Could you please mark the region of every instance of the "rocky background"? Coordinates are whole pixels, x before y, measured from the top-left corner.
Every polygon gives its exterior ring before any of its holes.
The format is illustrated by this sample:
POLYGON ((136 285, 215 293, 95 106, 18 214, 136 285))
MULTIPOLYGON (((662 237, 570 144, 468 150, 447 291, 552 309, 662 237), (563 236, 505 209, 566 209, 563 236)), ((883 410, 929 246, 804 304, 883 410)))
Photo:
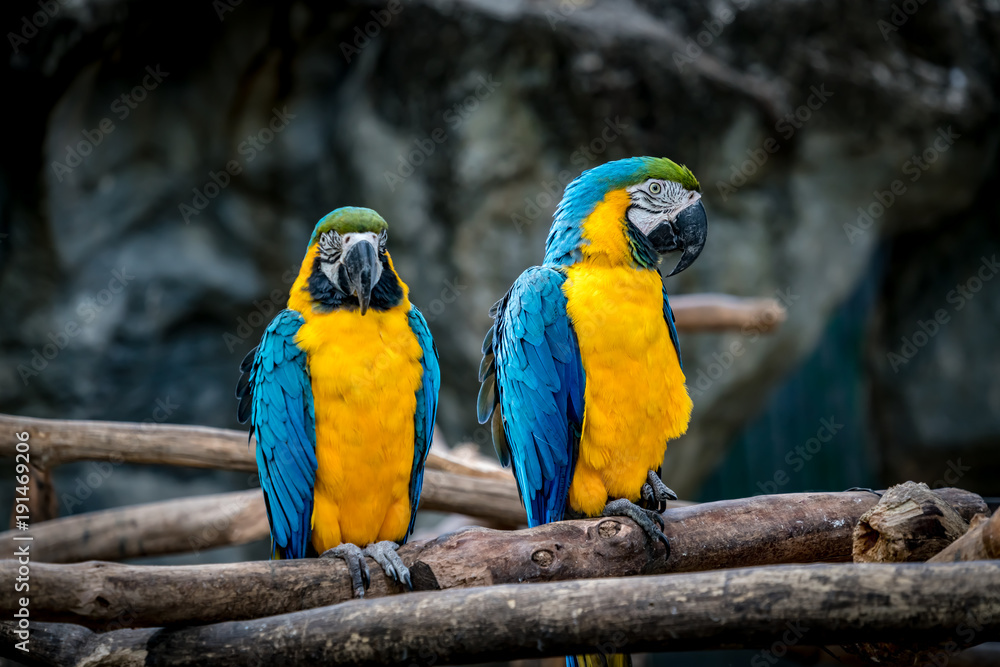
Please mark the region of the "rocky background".
MULTIPOLYGON (((708 247, 695 266, 667 284, 672 294, 712 291, 783 299, 789 319, 777 334, 686 335, 681 340, 696 407, 692 428, 669 452, 664 477, 685 496, 713 497, 846 486, 916 479, 1000 495, 1000 383, 997 160, 1000 6, 995 2, 832 2, 547 0, 269 3, 256 1, 172 2, 34 0, 7 3, 1 11, 9 49, 3 71, 5 129, 0 168, 0 411, 34 416, 186 423, 235 427, 237 364, 284 301, 313 224, 329 210, 347 204, 375 207, 391 224, 390 251, 436 336, 444 373, 439 425, 447 441, 489 444, 475 420, 476 370, 489 307, 525 267, 540 262, 548 225, 564 184, 590 166, 630 155, 665 155, 690 166, 702 181, 711 228, 708 247)), ((80 491, 81 466, 59 471, 63 512, 246 486, 247 479, 191 471, 132 468, 80 491)))

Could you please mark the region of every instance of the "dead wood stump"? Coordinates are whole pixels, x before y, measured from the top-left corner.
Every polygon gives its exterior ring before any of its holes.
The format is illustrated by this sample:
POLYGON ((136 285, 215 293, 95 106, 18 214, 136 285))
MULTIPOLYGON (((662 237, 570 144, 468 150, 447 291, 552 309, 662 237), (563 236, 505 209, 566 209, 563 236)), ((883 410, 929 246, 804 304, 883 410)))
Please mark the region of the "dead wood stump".
POLYGON ((853 562, 915 562, 926 561, 966 533, 969 524, 949 503, 923 483, 906 482, 891 488, 883 495, 879 503, 864 514, 855 528, 853 538, 853 562))
MULTIPOLYGON (((964 541, 969 529, 967 508, 961 515, 946 499, 923 483, 906 482, 891 488, 884 494, 879 503, 863 514, 854 530, 853 557, 855 562, 904 562, 925 561, 964 541)), ((870 642, 843 646, 844 651, 872 664, 891 665, 943 664, 935 661, 943 655, 947 659, 960 651, 964 646, 952 640, 930 646, 915 643, 907 645, 882 642, 870 642)), ((982 538, 967 541, 973 550, 982 545, 982 538)), ((978 514, 970 520, 975 521, 984 515, 978 514)))
POLYGON ((970 523, 970 528, 967 533, 930 559, 930 562, 952 562, 978 560, 1000 559, 1000 512, 996 512, 991 519, 982 514, 976 516, 970 523))

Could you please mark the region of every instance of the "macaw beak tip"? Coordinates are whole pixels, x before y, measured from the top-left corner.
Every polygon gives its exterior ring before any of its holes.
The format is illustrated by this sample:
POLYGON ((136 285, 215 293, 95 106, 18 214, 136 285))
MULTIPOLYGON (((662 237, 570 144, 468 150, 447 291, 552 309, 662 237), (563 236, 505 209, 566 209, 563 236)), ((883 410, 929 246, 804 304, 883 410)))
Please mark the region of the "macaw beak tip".
POLYGON ((691 266, 701 253, 704 247, 707 237, 707 216, 702 202, 700 200, 681 211, 674 224, 679 238, 678 246, 674 249, 682 250, 682 255, 674 269, 669 273, 668 277, 676 275, 691 266))
POLYGON ((352 247, 348 252, 344 260, 347 271, 349 283, 358 300, 359 308, 361 315, 365 315, 369 308, 373 287, 373 280, 378 259, 375 249, 370 243, 360 242, 352 247))

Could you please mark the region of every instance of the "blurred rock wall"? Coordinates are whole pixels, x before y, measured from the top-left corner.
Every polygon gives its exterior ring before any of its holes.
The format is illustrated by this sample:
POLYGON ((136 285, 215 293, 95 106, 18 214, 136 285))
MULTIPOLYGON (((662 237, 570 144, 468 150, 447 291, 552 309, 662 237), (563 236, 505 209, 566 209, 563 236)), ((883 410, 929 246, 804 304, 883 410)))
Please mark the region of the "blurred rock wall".
POLYGON ((872 431, 888 456, 929 462, 971 443, 987 452, 1000 438, 996 329, 1000 321, 1000 281, 991 282, 898 372, 885 360, 936 308, 947 308, 950 285, 978 270, 979 256, 996 248, 997 46, 1000 26, 995 2, 927 3, 908 13, 887 2, 792 2, 442 1, 266 4, 93 0, 63 5, 29 38, 36 3, 11 3, 2 10, 15 35, 3 86, 11 97, 0 176, 0 410, 40 416, 162 421, 234 426, 237 364, 284 301, 313 225, 326 211, 347 204, 375 207, 390 223, 390 252, 436 336, 444 372, 439 422, 448 441, 488 439, 473 417, 479 349, 491 305, 525 267, 540 262, 548 225, 564 184, 591 165, 631 155, 665 155, 691 166, 702 182, 712 232, 699 263, 667 284, 672 293, 711 291, 781 298, 788 306, 788 323, 773 337, 746 333, 681 337, 696 409, 691 431, 668 451, 667 479, 680 493, 692 493, 785 373, 813 349, 832 312, 856 286, 880 243, 892 249, 866 354, 871 366, 872 431))

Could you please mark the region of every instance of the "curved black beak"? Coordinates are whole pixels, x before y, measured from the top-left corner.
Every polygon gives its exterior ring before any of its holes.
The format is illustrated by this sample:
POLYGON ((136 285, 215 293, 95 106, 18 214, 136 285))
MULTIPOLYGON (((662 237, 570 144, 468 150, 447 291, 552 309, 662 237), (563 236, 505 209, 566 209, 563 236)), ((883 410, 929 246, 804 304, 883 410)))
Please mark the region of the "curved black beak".
POLYGON ((349 248, 343 260, 343 264, 347 274, 349 284, 358 299, 360 310, 362 315, 366 314, 369 306, 373 284, 373 277, 376 273, 377 264, 379 260, 374 246, 366 241, 359 241, 349 248))
POLYGON ((682 254, 678 263, 668 276, 676 275, 690 266, 701 253, 707 238, 707 215, 700 200, 681 211, 674 222, 664 222, 660 224, 651 231, 648 237, 655 250, 661 254, 681 250, 682 254))

